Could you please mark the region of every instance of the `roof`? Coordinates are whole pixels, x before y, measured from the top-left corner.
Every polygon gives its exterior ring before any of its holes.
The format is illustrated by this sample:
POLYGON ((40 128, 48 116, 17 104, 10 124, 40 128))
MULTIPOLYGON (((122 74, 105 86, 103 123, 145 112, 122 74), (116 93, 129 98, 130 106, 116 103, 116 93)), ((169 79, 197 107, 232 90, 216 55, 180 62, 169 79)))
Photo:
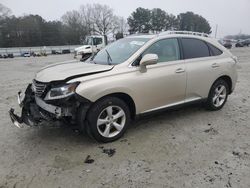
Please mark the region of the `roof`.
POLYGON ((210 35, 209 35, 205 33, 196 32, 188 31, 166 31, 162 32, 158 34, 137 34, 128 36, 128 38, 147 38, 151 39, 157 37, 168 37, 166 36, 173 37, 186 37, 203 38, 211 38, 210 35))
POLYGON ((127 38, 146 38, 151 39, 157 36, 158 35, 150 34, 137 34, 133 35, 127 36, 127 38))

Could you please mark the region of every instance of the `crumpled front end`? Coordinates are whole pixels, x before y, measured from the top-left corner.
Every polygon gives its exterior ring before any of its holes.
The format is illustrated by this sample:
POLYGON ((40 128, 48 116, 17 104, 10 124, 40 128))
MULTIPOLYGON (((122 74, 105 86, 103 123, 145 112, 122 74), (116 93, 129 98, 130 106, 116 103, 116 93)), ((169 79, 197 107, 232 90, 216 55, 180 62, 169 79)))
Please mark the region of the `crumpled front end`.
POLYGON ((80 96, 73 95, 69 97, 59 100, 46 101, 43 96, 47 93, 45 88, 42 92, 41 87, 37 87, 34 92, 34 84, 29 84, 25 92, 25 93, 18 92, 18 101, 19 105, 22 109, 21 115, 19 116, 16 114, 14 109, 12 107, 9 111, 9 115, 11 120, 16 127, 21 128, 25 125, 32 126, 37 126, 45 122, 52 122, 64 120, 67 120, 68 122, 73 124, 76 123, 76 118, 78 108, 81 104, 80 100, 80 96))
POLYGON ((19 105, 22 109, 21 116, 18 116, 15 112, 13 108, 10 109, 9 112, 10 117, 14 125, 18 127, 19 128, 23 127, 22 124, 25 124, 30 126, 34 126, 39 124, 40 121, 41 123, 42 116, 38 111, 38 107, 35 102, 35 96, 32 90, 32 84, 29 84, 24 94, 20 92, 18 92, 18 101, 19 105))

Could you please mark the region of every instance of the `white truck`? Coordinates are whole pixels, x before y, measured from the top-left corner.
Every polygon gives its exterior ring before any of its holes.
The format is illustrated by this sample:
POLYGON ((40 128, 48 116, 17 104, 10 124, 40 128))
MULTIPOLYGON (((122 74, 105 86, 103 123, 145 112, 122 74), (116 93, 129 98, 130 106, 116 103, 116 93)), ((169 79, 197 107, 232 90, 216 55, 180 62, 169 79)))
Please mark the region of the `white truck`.
POLYGON ((75 56, 73 57, 78 58, 76 57, 81 56, 81 60, 84 61, 88 59, 93 53, 95 53, 99 51, 107 45, 107 37, 105 36, 97 35, 93 35, 91 36, 87 36, 83 44, 84 45, 77 48, 75 48, 74 52, 75 56))

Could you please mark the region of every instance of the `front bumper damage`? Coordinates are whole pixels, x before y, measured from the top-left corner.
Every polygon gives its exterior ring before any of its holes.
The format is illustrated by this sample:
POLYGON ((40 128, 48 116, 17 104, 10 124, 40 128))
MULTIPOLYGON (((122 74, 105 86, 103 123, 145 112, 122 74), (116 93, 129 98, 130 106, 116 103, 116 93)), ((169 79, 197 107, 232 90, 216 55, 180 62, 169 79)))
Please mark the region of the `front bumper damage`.
POLYGON ((55 104, 50 104, 46 102, 42 99, 36 96, 32 90, 32 85, 30 84, 27 88, 25 92, 25 93, 18 92, 18 101, 19 105, 22 109, 21 116, 15 115, 15 111, 12 107, 9 111, 9 115, 12 122, 16 127, 20 128, 24 127, 24 125, 32 126, 36 126, 40 125, 45 122, 53 122, 63 120, 69 120, 73 125, 76 119, 77 110, 80 105, 80 101, 79 103, 76 99, 67 99, 65 103, 61 104, 59 100, 59 102, 55 102, 55 104), (56 106, 57 103, 61 105, 56 106))

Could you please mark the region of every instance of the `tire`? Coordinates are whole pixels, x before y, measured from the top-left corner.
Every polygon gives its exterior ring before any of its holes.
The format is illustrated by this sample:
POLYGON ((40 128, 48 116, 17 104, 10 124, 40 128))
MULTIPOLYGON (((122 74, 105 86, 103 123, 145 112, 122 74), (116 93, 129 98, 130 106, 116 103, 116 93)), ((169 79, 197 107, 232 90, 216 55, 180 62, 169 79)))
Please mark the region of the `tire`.
POLYGON ((114 141, 122 137, 131 121, 130 111, 128 107, 124 101, 118 98, 112 97, 107 97, 105 98, 100 100, 95 103, 89 110, 87 114, 87 133, 92 135, 89 136, 92 137, 99 142, 103 142, 105 143, 114 141))
POLYGON ((211 88, 206 102, 206 106, 208 110, 215 111, 220 110, 224 106, 226 102, 228 97, 229 89, 228 83, 224 80, 222 79, 218 79, 220 80, 215 81, 211 88))

